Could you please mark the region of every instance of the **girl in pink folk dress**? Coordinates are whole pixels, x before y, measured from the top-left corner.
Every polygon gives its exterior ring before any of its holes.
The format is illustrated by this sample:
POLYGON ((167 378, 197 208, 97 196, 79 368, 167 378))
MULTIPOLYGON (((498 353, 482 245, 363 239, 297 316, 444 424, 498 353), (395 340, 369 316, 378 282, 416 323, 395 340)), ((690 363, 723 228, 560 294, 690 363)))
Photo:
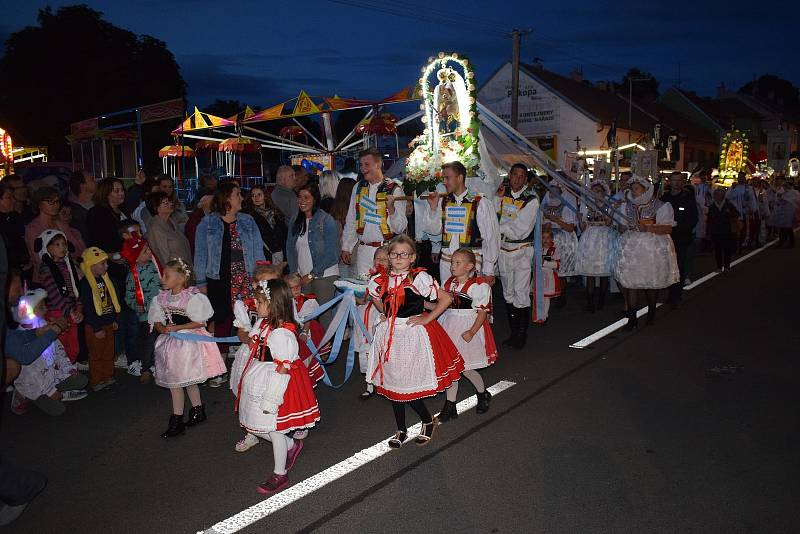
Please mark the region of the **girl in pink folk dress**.
POLYGON ((172 400, 172 413, 168 427, 161 437, 170 438, 183 433, 186 427, 192 427, 207 420, 198 385, 210 378, 224 373, 226 369, 216 343, 182 339, 170 335, 175 332, 211 337, 205 326, 214 313, 208 298, 195 287, 189 287, 192 272, 181 259, 169 261, 164 268, 162 282, 164 289, 153 299, 148 314, 148 323, 160 334, 155 343, 155 384, 169 389, 172 400), (184 388, 192 405, 187 422, 183 420, 184 402, 184 388))
POLYGON ((544 304, 542 317, 538 316, 535 304, 536 300, 536 270, 533 271, 532 283, 532 287, 531 291, 534 303, 532 315, 533 322, 539 324, 543 324, 547 321, 549 314, 550 302, 552 298, 556 298, 562 294, 562 287, 560 278, 558 272, 561 262, 558 250, 555 243, 552 229, 549 224, 544 224, 542 230, 542 257, 543 297, 544 304))

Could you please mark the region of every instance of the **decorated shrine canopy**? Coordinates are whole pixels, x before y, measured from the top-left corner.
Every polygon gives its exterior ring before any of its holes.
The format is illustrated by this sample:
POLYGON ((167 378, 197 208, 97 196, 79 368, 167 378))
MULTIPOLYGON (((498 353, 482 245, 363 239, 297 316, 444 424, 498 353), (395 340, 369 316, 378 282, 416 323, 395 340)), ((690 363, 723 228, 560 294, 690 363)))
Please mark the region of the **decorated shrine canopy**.
POLYGON ((360 99, 344 98, 338 96, 328 97, 311 96, 302 89, 297 97, 254 113, 249 107, 243 112, 228 119, 222 118, 200 112, 196 107, 194 113, 171 133, 178 134, 240 124, 247 124, 282 119, 290 119, 303 116, 352 109, 373 107, 389 104, 418 100, 419 97, 412 88, 406 88, 378 101, 360 99))

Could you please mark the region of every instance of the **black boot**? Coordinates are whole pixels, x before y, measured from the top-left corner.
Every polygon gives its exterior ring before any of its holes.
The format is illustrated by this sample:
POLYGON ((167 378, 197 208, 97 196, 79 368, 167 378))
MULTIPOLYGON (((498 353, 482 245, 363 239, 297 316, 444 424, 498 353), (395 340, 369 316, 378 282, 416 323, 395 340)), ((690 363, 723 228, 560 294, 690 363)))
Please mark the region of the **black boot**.
POLYGON ((530 307, 517 309, 517 315, 518 313, 516 330, 517 334, 517 344, 514 348, 520 349, 524 348, 527 340, 527 331, 528 325, 531 320, 531 308, 530 307))
POLYGON ((596 308, 595 307, 595 303, 594 292, 591 292, 587 291, 586 294, 586 298, 587 302, 586 311, 592 313, 594 313, 596 308))
POLYGON ((638 327, 637 312, 636 310, 629 310, 627 313, 627 317, 628 321, 625 326, 625 330, 632 331, 638 327))
POLYGON ((510 334, 508 338, 502 342, 502 346, 509 346, 513 348, 516 346, 517 342, 516 323, 517 325, 517 313, 516 309, 512 304, 506 303, 506 308, 508 320, 510 334))
POLYGON ((480 414, 484 413, 488 411, 490 402, 492 396, 487 390, 482 393, 477 393, 477 402, 476 413, 480 414))
POLYGON ((203 404, 197 406, 193 406, 190 411, 187 422, 184 426, 191 427, 203 422, 207 419, 203 404))
POLYGON ((655 306, 651 306, 648 308, 647 317, 647 325, 655 325, 656 310, 655 306))
POLYGON ((448 400, 446 400, 444 406, 439 415, 438 418, 440 422, 444 422, 453 419, 457 419, 458 415, 456 407, 456 403, 448 400))
POLYGON ((185 432, 185 426, 182 414, 178 415, 172 414, 169 421, 169 425, 166 431, 160 435, 164 438, 169 438, 177 436, 185 432))

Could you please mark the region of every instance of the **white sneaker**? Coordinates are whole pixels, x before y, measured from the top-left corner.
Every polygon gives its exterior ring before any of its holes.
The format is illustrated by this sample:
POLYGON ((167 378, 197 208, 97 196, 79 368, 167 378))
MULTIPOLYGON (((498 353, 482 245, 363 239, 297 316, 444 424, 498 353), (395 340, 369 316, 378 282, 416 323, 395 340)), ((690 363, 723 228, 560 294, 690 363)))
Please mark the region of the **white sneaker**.
POLYGON ((127 373, 130 375, 140 377, 142 370, 142 365, 140 360, 136 360, 130 364, 127 368, 127 373))
POLYGON ((127 357, 125 353, 121 353, 116 358, 114 363, 114 367, 120 369, 126 369, 128 368, 127 357))
POLYGON ((89 366, 88 362, 76 362, 76 367, 78 371, 87 372, 89 371, 89 366))
POLYGON ((88 396, 88 392, 82 389, 80 390, 73 390, 62 392, 62 396, 61 401, 64 402, 75 401, 80 400, 88 396))
POLYGON ((235 446, 235 452, 245 452, 259 443, 258 439, 254 434, 247 433, 245 437, 237 442, 235 446))
POLYGON ((217 377, 213 378, 208 381, 208 386, 214 388, 220 387, 221 386, 227 382, 228 378, 227 379, 227 374, 224 374, 217 377))

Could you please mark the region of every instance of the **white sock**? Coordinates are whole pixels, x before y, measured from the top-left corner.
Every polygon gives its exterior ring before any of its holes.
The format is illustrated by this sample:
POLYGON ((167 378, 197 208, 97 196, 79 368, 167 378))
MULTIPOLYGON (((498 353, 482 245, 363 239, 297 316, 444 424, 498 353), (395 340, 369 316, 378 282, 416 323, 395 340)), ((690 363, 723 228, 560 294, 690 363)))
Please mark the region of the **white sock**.
POLYGON ((374 389, 374 385, 371 383, 367 383, 366 386, 366 391, 369 393, 373 393, 374 389))
POLYGON ((274 470, 275 474, 282 475, 286 475, 286 464, 288 451, 294 444, 294 440, 283 434, 276 431, 269 432, 269 439, 272 443, 274 459, 274 470))
POLYGON ((475 370, 466 370, 462 372, 462 376, 465 376, 472 383, 475 388, 477 393, 482 393, 485 391, 485 387, 484 382, 481 375, 475 370))
POLYGON ((446 389, 446 397, 447 401, 454 402, 456 401, 458 392, 458 381, 455 381, 450 387, 446 389))

